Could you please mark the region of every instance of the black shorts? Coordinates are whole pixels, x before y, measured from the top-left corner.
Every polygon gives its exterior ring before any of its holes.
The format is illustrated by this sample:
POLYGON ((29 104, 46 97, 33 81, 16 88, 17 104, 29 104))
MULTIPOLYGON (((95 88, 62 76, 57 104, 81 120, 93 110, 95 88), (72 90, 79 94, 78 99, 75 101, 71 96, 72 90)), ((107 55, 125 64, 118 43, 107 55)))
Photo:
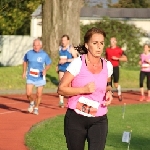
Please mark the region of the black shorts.
POLYGON ((115 66, 117 67, 113 67, 113 70, 112 79, 114 83, 118 83, 119 81, 119 66, 115 66))

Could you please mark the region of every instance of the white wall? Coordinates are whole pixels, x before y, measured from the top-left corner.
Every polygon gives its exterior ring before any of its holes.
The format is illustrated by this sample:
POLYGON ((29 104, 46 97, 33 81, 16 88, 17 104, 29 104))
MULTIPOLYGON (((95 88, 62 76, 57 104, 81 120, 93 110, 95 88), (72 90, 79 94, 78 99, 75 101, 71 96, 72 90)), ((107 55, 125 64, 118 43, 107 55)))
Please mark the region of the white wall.
POLYGON ((136 27, 140 28, 147 32, 150 37, 150 19, 132 19, 128 21, 129 24, 133 24, 137 26, 136 27))
POLYGON ((33 41, 35 38, 28 36, 19 36, 11 35, 13 36, 7 35, 3 35, 5 36, 0 36, 0 51, 1 49, 0 57, 0 64, 4 65, 5 66, 14 66, 22 64, 23 60, 23 57, 26 52, 31 49, 32 49, 33 41))
POLYGON ((35 37, 35 38, 43 36, 42 35, 42 24, 41 26, 42 19, 40 18, 32 18, 31 21, 30 35, 31 37, 35 37))
MULTIPOLYGON (((137 27, 142 29, 147 32, 150 37, 150 19, 129 19, 125 21, 127 21, 128 24, 133 24, 137 27)), ((95 17, 91 18, 87 18, 85 17, 84 19, 84 17, 80 19, 80 22, 84 25, 100 21, 102 19, 100 18, 93 18, 95 17)), ((121 20, 126 20, 124 19, 121 18, 117 19, 116 17, 116 21, 117 20, 123 21, 121 20)))
MULTIPOLYGON (((32 18, 31 21, 31 37, 36 37, 34 38, 41 37, 42 35, 42 23, 41 25, 42 19, 40 18, 32 18)), ((147 32, 150 37, 150 19, 129 19, 126 21, 130 24, 133 24, 137 26, 137 27, 142 29, 147 32)), ((100 21, 101 19, 102 18, 92 17, 94 18, 82 17, 80 19, 80 23, 82 23, 84 25, 100 21)), ((118 18, 120 19, 116 19, 116 20, 120 20, 121 21, 126 19, 118 18)))

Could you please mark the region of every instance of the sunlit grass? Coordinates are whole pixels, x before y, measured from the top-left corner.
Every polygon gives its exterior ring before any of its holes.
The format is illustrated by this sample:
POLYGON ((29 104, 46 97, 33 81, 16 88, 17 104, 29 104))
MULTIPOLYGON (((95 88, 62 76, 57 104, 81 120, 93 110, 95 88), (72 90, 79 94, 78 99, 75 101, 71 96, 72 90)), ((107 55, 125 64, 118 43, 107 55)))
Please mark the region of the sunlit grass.
MULTIPOLYGON (((149 126, 150 122, 149 115, 150 117, 150 104, 141 104, 139 105, 127 105, 125 111, 125 117, 126 118, 122 119, 122 106, 113 106, 109 107, 108 120, 109 118, 109 129, 106 146, 105 150, 127 150, 128 143, 123 143, 122 140, 122 135, 124 131, 132 132, 131 133, 132 137, 131 138, 130 149, 133 150, 148 150, 150 147, 150 141, 149 143, 150 135, 150 130, 149 126)), ((64 116, 57 116, 57 117, 47 120, 34 126, 30 132, 25 136, 27 146, 32 150, 67 150, 66 145, 65 138, 63 132, 63 120, 64 116)), ((87 150, 87 143, 85 149, 86 150, 87 150)))
MULTIPOLYGON (((14 67, 1 67, 0 70, 0 90, 11 89, 24 89, 25 87, 25 79, 22 79, 22 65, 14 67)), ((120 81, 119 81, 123 89, 124 88, 139 88, 139 77, 140 69, 136 67, 137 68, 122 68, 121 66, 120 71, 120 81)), ((46 80, 47 80, 47 84, 46 84, 45 88, 50 88, 54 89, 57 88, 58 82, 58 75, 56 71, 56 63, 54 63, 51 67, 47 73, 46 80)))

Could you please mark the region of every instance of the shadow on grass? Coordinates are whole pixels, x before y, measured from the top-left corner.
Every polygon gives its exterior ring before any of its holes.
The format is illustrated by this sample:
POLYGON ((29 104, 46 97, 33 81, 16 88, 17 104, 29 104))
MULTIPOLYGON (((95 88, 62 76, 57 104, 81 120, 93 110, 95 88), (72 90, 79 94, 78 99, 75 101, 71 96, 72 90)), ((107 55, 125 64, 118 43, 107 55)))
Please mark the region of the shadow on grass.
POLYGON ((57 78, 55 77, 50 76, 52 75, 47 74, 46 76, 51 82, 52 83, 57 86, 58 86, 59 82, 57 78))

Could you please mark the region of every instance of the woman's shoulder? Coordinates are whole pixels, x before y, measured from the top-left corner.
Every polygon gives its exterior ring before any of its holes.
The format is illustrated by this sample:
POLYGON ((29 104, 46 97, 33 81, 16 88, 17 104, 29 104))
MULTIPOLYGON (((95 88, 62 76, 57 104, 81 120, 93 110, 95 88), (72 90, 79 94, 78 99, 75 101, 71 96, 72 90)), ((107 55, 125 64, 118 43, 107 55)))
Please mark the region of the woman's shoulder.
POLYGON ((72 63, 77 63, 78 64, 82 62, 82 56, 81 55, 73 59, 72 63))

